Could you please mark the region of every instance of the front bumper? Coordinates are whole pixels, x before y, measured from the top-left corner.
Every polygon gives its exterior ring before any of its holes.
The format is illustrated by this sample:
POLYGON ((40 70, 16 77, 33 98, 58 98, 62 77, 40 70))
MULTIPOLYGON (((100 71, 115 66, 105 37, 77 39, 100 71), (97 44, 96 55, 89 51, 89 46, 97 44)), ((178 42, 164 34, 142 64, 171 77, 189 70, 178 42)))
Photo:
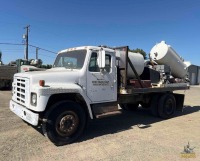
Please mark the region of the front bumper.
POLYGON ((37 126, 39 121, 39 114, 33 112, 18 104, 11 100, 10 103, 10 110, 16 114, 18 116, 27 122, 35 126, 37 126))

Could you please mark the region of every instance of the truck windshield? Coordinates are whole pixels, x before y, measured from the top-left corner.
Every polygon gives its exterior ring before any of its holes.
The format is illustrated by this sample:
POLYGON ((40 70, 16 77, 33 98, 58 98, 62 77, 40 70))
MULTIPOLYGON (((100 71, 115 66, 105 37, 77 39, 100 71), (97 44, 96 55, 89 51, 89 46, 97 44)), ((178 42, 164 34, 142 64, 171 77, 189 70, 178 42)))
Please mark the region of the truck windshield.
POLYGON ((81 69, 83 66, 86 54, 86 50, 73 50, 75 51, 70 51, 64 52, 59 54, 56 59, 54 65, 54 67, 63 67, 71 69, 81 69))

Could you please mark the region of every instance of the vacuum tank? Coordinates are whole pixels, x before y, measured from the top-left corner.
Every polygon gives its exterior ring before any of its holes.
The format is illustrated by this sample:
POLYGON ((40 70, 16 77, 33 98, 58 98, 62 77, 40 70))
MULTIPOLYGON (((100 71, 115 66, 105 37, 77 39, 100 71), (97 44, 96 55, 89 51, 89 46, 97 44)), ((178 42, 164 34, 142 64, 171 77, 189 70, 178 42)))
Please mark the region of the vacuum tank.
POLYGON ((162 41, 158 44, 157 44, 151 49, 150 54, 151 59, 158 63, 158 64, 162 65, 166 65, 170 66, 171 70, 171 74, 176 78, 185 78, 187 74, 187 66, 184 62, 183 58, 179 56, 171 46, 166 44, 165 41, 162 41))
MULTIPOLYGON (((143 72, 144 68, 144 58, 142 54, 138 53, 128 52, 128 55, 130 60, 134 66, 136 71, 138 72, 136 73, 140 76, 143 72)), ((120 59, 119 66, 121 68, 125 68, 125 51, 116 51, 116 56, 120 59)), ((127 74, 128 78, 136 78, 136 77, 129 64, 128 62, 128 69, 127 74)))

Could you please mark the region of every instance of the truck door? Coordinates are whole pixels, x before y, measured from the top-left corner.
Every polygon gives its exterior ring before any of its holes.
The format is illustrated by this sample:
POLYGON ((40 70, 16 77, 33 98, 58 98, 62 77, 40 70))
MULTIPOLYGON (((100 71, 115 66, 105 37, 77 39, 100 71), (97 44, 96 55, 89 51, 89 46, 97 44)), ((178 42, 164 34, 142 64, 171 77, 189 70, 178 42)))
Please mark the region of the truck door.
POLYGON ((97 51, 93 51, 92 50, 87 73, 87 94, 91 101, 96 103, 99 102, 109 102, 116 101, 117 99, 117 76, 115 62, 115 57, 114 53, 110 52, 106 52, 105 57, 105 68, 100 70, 97 61, 99 58, 99 54, 101 53, 97 51))

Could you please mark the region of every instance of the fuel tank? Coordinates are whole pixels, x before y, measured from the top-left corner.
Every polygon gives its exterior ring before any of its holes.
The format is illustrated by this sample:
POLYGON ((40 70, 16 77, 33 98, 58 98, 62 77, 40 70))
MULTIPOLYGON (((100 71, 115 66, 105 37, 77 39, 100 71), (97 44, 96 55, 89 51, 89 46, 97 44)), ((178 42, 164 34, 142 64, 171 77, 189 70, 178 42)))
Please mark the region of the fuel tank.
MULTIPOLYGON (((135 71, 136 69, 138 75, 140 76, 143 72, 144 68, 144 58, 142 54, 138 53, 128 52, 128 55, 130 60, 135 68, 135 71)), ((121 68, 125 68, 125 59, 123 51, 121 51, 117 53, 117 57, 121 58, 120 59, 119 67, 121 68)), ((129 64, 128 62, 128 66, 127 77, 130 78, 136 78, 136 77, 129 64)))

